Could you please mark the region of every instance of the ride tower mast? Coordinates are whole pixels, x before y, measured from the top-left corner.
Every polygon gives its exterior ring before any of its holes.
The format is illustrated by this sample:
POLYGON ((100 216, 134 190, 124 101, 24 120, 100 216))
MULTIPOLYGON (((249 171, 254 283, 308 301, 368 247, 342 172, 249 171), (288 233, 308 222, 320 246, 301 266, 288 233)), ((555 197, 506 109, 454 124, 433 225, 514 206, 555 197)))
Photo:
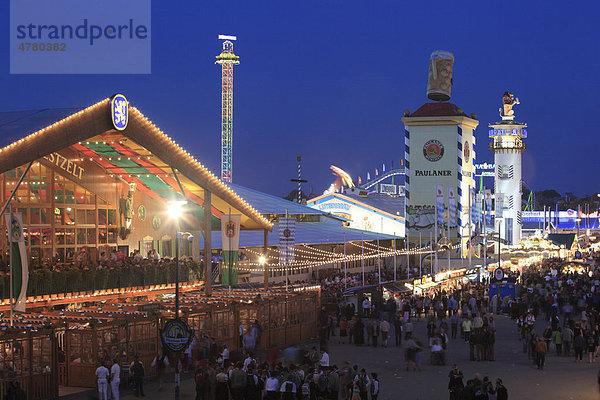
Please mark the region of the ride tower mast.
POLYGON ((232 182, 232 168, 233 158, 232 154, 233 146, 233 66, 239 64, 239 57, 234 54, 233 49, 233 41, 237 40, 237 36, 223 35, 218 35, 219 40, 224 40, 222 47, 222 51, 216 58, 216 64, 220 64, 222 69, 221 108, 221 180, 225 182, 232 182))

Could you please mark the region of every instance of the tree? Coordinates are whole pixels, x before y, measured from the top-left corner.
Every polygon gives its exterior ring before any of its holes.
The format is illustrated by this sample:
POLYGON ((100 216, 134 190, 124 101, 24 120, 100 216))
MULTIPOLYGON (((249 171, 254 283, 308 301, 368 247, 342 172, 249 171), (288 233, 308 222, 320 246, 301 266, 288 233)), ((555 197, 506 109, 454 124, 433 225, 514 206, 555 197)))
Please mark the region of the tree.
POLYGON ((561 195, 556 191, 552 189, 544 190, 543 191, 535 192, 536 198, 536 206, 538 210, 547 207, 554 208, 556 204, 561 201, 561 195))

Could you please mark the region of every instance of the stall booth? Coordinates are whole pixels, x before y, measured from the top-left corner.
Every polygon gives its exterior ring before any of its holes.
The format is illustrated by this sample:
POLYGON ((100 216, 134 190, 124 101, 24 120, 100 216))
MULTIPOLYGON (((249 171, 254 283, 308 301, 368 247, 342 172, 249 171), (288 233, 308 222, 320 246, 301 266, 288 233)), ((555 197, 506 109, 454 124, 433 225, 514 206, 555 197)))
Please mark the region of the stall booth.
MULTIPOLYGON (((52 329, 45 329, 33 330, 32 325, 16 323, 21 332, 5 333, 0 336, 0 398, 4 398, 11 383, 18 382, 20 386, 28 395, 28 399, 36 399, 49 398, 58 396, 57 355, 56 339, 52 329)), ((3 322, 3 332, 6 329, 3 322)))
MULTIPOLYGON (((118 358, 124 375, 136 354, 144 364, 147 377, 156 373, 151 365, 161 346, 159 333, 166 320, 173 317, 174 299, 172 295, 144 295, 140 291, 135 298, 118 292, 111 298, 106 297, 101 301, 90 300, 77 303, 53 305, 47 301, 43 309, 33 307, 26 313, 16 315, 13 328, 6 317, 0 319, 0 328, 8 332, 0 336, 0 399, 10 381, 19 381, 32 400, 56 396, 59 385, 95 388, 95 371, 101 362, 118 358)), ((317 337, 317 312, 320 306, 320 288, 313 286, 306 290, 300 285, 290 285, 290 293, 278 288, 265 289, 217 289, 210 298, 196 290, 182 291, 180 298, 180 309, 196 336, 195 359, 206 358, 202 347, 206 338, 213 338, 218 345, 227 344, 233 355, 241 355, 242 348, 238 334, 240 325, 246 331, 259 322, 261 334, 256 348, 270 348, 284 346, 317 337)))

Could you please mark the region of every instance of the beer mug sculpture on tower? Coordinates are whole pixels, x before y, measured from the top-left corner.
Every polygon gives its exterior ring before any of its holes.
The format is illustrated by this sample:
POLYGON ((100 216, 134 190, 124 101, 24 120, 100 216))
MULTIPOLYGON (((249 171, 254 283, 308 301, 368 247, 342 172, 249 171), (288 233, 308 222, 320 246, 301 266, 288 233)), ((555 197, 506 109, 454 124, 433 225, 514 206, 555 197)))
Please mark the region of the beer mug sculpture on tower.
POLYGON ((453 54, 447 51, 437 50, 432 53, 430 57, 427 90, 427 97, 432 100, 437 101, 446 101, 450 99, 452 83, 452 78, 454 58, 453 54))

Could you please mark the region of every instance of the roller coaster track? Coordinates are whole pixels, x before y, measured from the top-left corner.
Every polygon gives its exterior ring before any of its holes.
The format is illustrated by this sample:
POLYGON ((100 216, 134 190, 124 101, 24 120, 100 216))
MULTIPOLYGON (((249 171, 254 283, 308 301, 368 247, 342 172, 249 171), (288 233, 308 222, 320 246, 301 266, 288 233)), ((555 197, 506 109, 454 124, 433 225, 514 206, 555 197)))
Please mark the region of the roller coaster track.
POLYGON ((393 169, 386 172, 380 175, 375 176, 375 178, 358 186, 361 189, 368 190, 370 189, 379 183, 385 180, 394 176, 405 175, 405 168, 399 169, 393 169))

